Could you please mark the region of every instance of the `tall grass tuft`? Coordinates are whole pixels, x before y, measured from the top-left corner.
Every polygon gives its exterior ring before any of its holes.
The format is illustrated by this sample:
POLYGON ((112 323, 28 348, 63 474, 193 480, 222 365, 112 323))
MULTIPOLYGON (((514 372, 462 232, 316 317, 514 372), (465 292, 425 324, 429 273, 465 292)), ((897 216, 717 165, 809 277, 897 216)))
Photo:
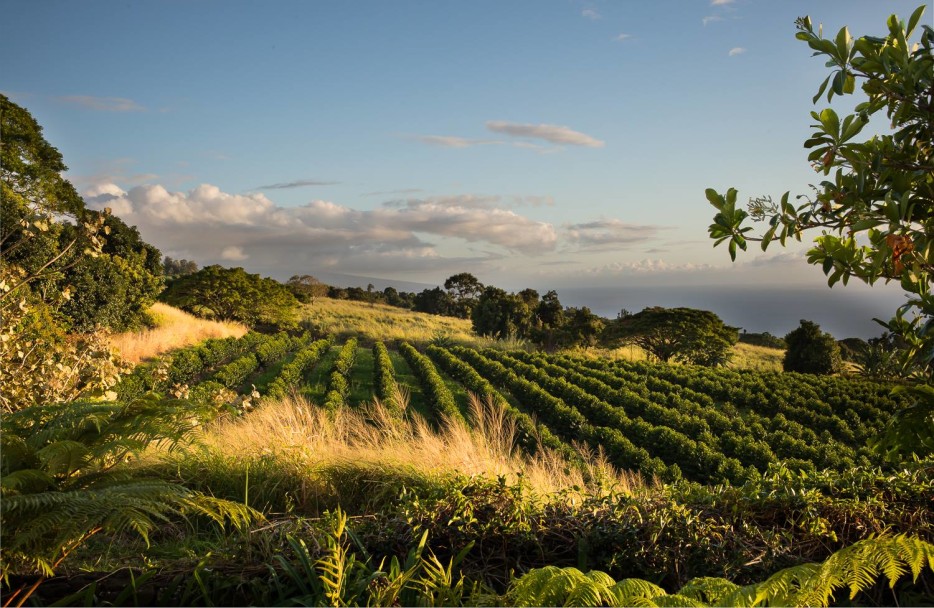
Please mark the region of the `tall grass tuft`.
POLYGON ((109 337, 108 341, 111 347, 115 349, 125 361, 135 364, 174 349, 180 348, 201 342, 210 338, 240 337, 247 333, 248 328, 240 323, 209 321, 195 317, 181 310, 162 303, 155 303, 149 311, 157 326, 144 331, 115 334, 109 337))
MULTIPOLYGON (((281 400, 269 401, 248 416, 221 421, 205 431, 202 450, 191 451, 171 465, 190 481, 211 488, 218 497, 243 498, 245 471, 249 470, 251 507, 314 514, 340 506, 351 513, 373 512, 397 498, 402 488, 428 487, 454 474, 500 476, 515 484, 520 478, 540 497, 578 488, 582 492, 602 492, 610 487, 619 492, 632 492, 643 485, 640 476, 615 470, 604 459, 592 458, 589 477, 577 467, 570 467, 563 457, 543 447, 533 458, 517 448, 515 428, 501 407, 471 395, 469 421, 445 419, 437 429, 410 410, 402 421, 377 401, 364 408, 342 408, 331 414, 294 394, 281 400)), ((396 396, 404 406, 405 394, 396 396)))

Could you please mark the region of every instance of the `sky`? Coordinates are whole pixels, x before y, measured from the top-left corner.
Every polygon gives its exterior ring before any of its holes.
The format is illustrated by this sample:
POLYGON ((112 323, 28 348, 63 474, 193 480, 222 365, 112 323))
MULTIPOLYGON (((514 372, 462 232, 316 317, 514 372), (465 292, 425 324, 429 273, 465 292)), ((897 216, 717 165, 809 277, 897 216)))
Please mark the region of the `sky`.
MULTIPOLYGON (((866 314, 889 315, 904 298, 896 288, 835 287, 807 306, 788 294, 826 287, 820 269, 805 264, 806 245, 741 255, 736 264, 706 236, 713 214, 703 189, 737 187, 741 200, 760 195, 805 194, 817 179, 801 144, 811 134, 811 99, 828 70, 795 35, 794 19, 807 14, 830 36, 846 24, 855 35, 883 35, 888 14, 907 18, 920 1, 838 0, 731 0, 376 2, 163 0, 150 2, 5 0, 0 30, 0 90, 32 113, 70 168, 66 174, 93 208, 108 207, 169 256, 232 266, 280 279, 296 274, 363 276, 436 285, 457 272, 471 272, 486 284, 581 294, 596 288, 626 293, 681 289, 685 306, 712 289, 735 304, 745 290, 771 291, 796 314, 839 321, 838 303, 866 303, 857 325, 839 331, 878 334, 866 314)), ((782 331, 746 307, 743 326, 782 331)), ((598 307, 603 314, 637 300, 621 296, 598 307)))

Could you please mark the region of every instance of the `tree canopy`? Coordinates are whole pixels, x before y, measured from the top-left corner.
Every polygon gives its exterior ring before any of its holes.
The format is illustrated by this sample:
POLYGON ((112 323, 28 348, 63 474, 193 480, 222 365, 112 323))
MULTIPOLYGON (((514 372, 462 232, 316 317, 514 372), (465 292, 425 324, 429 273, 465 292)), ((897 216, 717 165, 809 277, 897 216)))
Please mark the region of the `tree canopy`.
POLYGON ((828 375, 841 371, 843 367, 840 347, 833 336, 820 330, 818 324, 805 320, 801 320, 799 327, 787 334, 784 338, 787 347, 783 360, 783 371, 828 375))
POLYGON ((795 207, 788 191, 775 203, 769 195, 751 198, 745 210, 737 207, 738 192, 731 187, 724 195, 711 188, 706 191, 707 199, 718 211, 708 232, 718 245, 726 241, 732 258, 751 241, 759 242, 763 251, 776 239, 784 246, 789 239, 801 240, 805 232, 819 230, 807 257, 809 263, 822 267, 830 286, 854 277, 868 283, 897 281, 911 297, 886 327, 903 338, 908 345, 903 362, 906 373, 919 365, 930 375, 934 358, 934 333, 931 323, 934 312, 934 295, 930 290, 934 261, 934 56, 934 29, 922 24, 919 42, 909 43, 924 14, 923 5, 913 13, 906 24, 894 15, 887 20, 888 34, 882 37, 864 36, 855 40, 844 26, 833 39, 823 39, 821 27, 816 32, 809 17, 798 19, 796 36, 823 58, 831 70, 812 99, 815 104, 825 95, 828 103, 836 96, 860 95, 851 113, 842 117, 831 107, 812 112, 815 131, 804 143, 813 169, 825 178, 809 194, 796 196, 802 203, 795 207), (871 124, 876 134, 861 142, 857 136, 871 124), (746 220, 765 224, 757 236, 746 220))
POLYGON ((180 277, 171 283, 161 295, 160 300, 196 315, 208 318, 235 320, 250 325, 290 326, 294 324, 299 303, 289 289, 275 280, 248 273, 242 268, 225 268, 218 265, 211 265, 191 274, 180 277))
POLYGON ((659 361, 666 362, 674 361, 709 366, 719 366, 729 361, 732 347, 738 340, 738 328, 726 326, 714 312, 683 307, 675 308, 649 307, 636 314, 624 313, 616 320, 609 323, 603 333, 602 340, 607 346, 614 347, 627 344, 637 345, 659 361))

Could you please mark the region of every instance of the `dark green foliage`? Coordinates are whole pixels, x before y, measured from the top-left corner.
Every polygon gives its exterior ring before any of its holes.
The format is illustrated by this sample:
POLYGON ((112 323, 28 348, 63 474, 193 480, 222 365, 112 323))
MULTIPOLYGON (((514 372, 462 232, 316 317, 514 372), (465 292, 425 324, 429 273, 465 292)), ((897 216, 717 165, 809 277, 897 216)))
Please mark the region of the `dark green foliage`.
POLYGON ((292 350, 295 345, 292 338, 284 332, 281 332, 269 338, 255 348, 254 353, 262 366, 268 366, 283 358, 292 350))
POLYGON ((785 336, 787 348, 783 361, 783 367, 785 371, 826 375, 836 373, 842 370, 842 362, 839 346, 833 336, 821 331, 818 325, 806 320, 801 320, 799 327, 785 336))
POLYGON ((438 421, 445 419, 464 421, 453 396, 430 359, 406 342, 400 342, 399 350, 414 372, 430 406, 433 410, 438 421))
POLYGON ((635 314, 625 314, 607 325, 601 340, 610 347, 622 344, 635 344, 662 362, 676 361, 713 367, 723 365, 730 359, 732 347, 738 340, 738 329, 724 325, 716 314, 708 311, 686 308, 672 308, 652 307, 635 314))
POLYGON ((375 342, 373 346, 374 364, 374 377, 375 395, 386 408, 400 416, 402 412, 398 400, 398 388, 395 379, 395 373, 391 359, 385 345, 381 342, 375 342))
POLYGON ((501 339, 509 337, 520 338, 528 336, 533 326, 534 311, 537 307, 537 303, 531 304, 529 300, 524 298, 517 294, 509 294, 501 289, 489 286, 484 289, 473 309, 471 317, 474 332, 482 336, 488 336, 501 339))
POLYGON ((147 320, 146 311, 162 288, 160 251, 142 240, 138 232, 107 212, 89 211, 74 187, 60 174, 67 169, 60 153, 43 138, 42 129, 27 111, 0 94, 0 130, 4 134, 0 162, 0 218, 0 252, 3 261, 0 272, 7 287, 0 295, 0 308, 11 293, 22 298, 31 285, 45 303, 58 309, 68 330, 87 333, 101 327, 120 331, 139 327, 147 320))
POLYGON ((292 361, 282 367, 278 375, 268 387, 266 391, 267 396, 271 398, 279 398, 287 395, 289 389, 300 384, 304 373, 318 362, 322 356, 331 346, 331 339, 327 338, 313 342, 298 351, 292 361))
POLYGON ((413 307, 414 311, 438 315, 452 316, 456 308, 454 298, 439 287, 430 289, 426 289, 414 296, 413 307))
POLYGON ((185 259, 176 260, 166 255, 163 262, 163 274, 167 277, 176 277, 194 273, 198 271, 198 266, 196 262, 185 259))
POLYGON ((934 388, 929 385, 917 385, 915 386, 900 386, 895 389, 895 394, 904 394, 914 399, 910 405, 899 410, 886 425, 882 433, 872 439, 873 447, 887 459, 892 462, 917 458, 930 458, 934 453, 934 388))
POLYGON ((311 275, 293 275, 285 284, 299 302, 306 303, 312 303, 318 297, 324 297, 328 295, 329 287, 311 275))
POLYGON ((327 391, 323 407, 332 412, 347 405, 347 398, 350 393, 349 377, 355 361, 358 342, 356 338, 350 338, 342 347, 335 360, 328 382, 327 391))
POLYGON ((270 326, 293 327, 296 322, 295 316, 298 310, 298 302, 288 288, 274 280, 245 272, 242 268, 225 268, 213 265, 191 274, 183 276, 173 281, 160 296, 160 300, 199 316, 207 318, 236 320, 251 326, 265 325, 270 326))
POLYGON ((513 406, 485 379, 469 364, 460 359, 447 349, 432 345, 427 348, 427 352, 436 363, 450 376, 465 386, 467 390, 477 395, 490 398, 498 406, 503 408, 508 418, 516 424, 517 440, 531 455, 537 452, 541 445, 559 453, 572 463, 580 463, 580 454, 569 445, 557 437, 546 425, 536 422, 531 416, 513 406))
POLYGON ((241 385, 255 370, 259 368, 260 363, 255 354, 248 353, 223 366, 214 374, 213 379, 228 388, 232 389, 241 385))
POLYGON ((157 524, 172 515, 196 514, 207 515, 222 525, 227 518, 240 528, 254 516, 249 508, 202 495, 165 480, 142 477, 120 465, 155 441, 179 443, 191 430, 214 415, 211 410, 198 410, 188 402, 147 398, 124 403, 69 403, 31 407, 2 417, 2 462, 0 478, 4 578, 13 569, 27 569, 50 576, 72 549, 100 530, 110 533, 133 531, 146 539, 157 524))
POLYGON ((761 333, 747 332, 744 329, 739 336, 739 342, 753 345, 779 349, 784 349, 786 345, 783 339, 766 332, 761 333))
POLYGON ((451 312, 452 316, 467 319, 471 318, 472 311, 484 287, 475 276, 469 273, 460 273, 451 276, 444 282, 444 287, 453 298, 454 300, 451 312))

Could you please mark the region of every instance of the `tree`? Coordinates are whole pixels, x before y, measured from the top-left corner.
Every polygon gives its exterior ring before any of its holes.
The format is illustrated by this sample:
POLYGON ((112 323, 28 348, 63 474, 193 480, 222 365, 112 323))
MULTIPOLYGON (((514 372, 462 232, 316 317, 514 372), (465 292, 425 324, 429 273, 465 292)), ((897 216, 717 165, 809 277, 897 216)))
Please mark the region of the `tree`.
POLYGON ((414 299, 414 310, 418 312, 423 312, 431 314, 450 316, 454 310, 455 304, 453 297, 439 287, 430 289, 426 289, 416 295, 414 299))
POLYGON ((572 307, 565 310, 564 316, 566 321, 561 328, 559 339, 559 345, 565 347, 572 347, 583 346, 588 347, 596 345, 606 325, 606 320, 595 314, 587 307, 572 307))
POLYGON ((500 339, 511 337, 516 338, 528 338, 533 324, 533 316, 534 308, 530 307, 529 300, 514 294, 510 294, 499 288, 488 286, 483 290, 471 315, 472 325, 474 332, 482 336, 488 336, 500 339))
POLYGON ((801 320, 799 327, 786 335, 784 339, 787 346, 783 361, 783 369, 787 372, 795 372, 825 375, 836 373, 842 370, 842 361, 840 348, 833 336, 820 330, 819 326, 811 321, 801 320))
POLYGON ((888 19, 888 34, 884 37, 865 36, 854 40, 844 26, 833 40, 824 39, 820 28, 816 33, 808 16, 797 20, 797 38, 807 43, 832 69, 813 99, 816 104, 826 91, 826 99, 863 92, 852 113, 841 119, 831 107, 811 113, 816 131, 803 145, 811 151, 807 159, 825 179, 813 188, 815 194, 796 197, 804 203, 796 207, 789 200, 789 191, 775 204, 769 196, 750 199, 746 210, 736 208, 737 191, 731 188, 723 195, 710 188, 705 194, 718 213, 708 231, 717 244, 727 242, 734 260, 737 248, 745 250, 749 241, 758 241, 764 251, 775 238, 783 245, 790 239, 800 240, 806 231, 821 230, 808 254, 808 262, 822 267, 830 286, 854 277, 867 283, 898 281, 911 298, 885 326, 903 338, 908 345, 902 365, 906 373, 919 364, 930 377, 934 358, 934 295, 930 290, 934 261, 934 55, 934 29, 924 24, 918 44, 908 43, 924 12, 923 5, 912 14, 906 25, 894 15, 888 19), (876 130, 886 131, 861 142, 855 137, 884 111, 886 122, 876 130), (745 225, 747 219, 766 224, 760 236, 749 235, 753 228, 745 225))
POLYGON ((444 287, 453 298, 455 303, 454 310, 455 317, 469 319, 473 308, 476 304, 478 299, 485 286, 473 275, 465 272, 453 275, 444 282, 444 287))
POLYGON ((28 111, 0 95, 0 254, 0 399, 0 409, 9 412, 49 401, 73 399, 81 395, 102 394, 117 382, 121 370, 117 359, 99 334, 69 335, 68 321, 61 309, 76 292, 74 268, 102 252, 109 213, 89 213, 73 186, 60 175, 66 168, 61 155, 42 135, 42 129, 28 111))
POLYGON ((163 263, 163 272, 166 277, 173 277, 180 276, 197 272, 198 266, 196 262, 185 259, 176 260, 168 256, 166 256, 163 263))
POLYGON ((293 275, 286 283, 286 285, 299 302, 306 303, 313 303, 316 297, 327 297, 329 290, 329 286, 323 283, 312 275, 293 275))
MULTIPOLYGON (((88 217, 101 217, 106 235, 99 256, 84 256, 65 272, 60 282, 60 289, 71 287, 71 296, 61 307, 61 311, 69 318, 72 331, 88 332, 100 327, 121 331, 140 328, 149 321, 148 310, 164 287, 162 256, 157 248, 143 241, 136 227, 127 226, 119 217, 88 210, 88 217)), ((78 229, 72 225, 65 225, 61 236, 66 241, 78 229)))
MULTIPOLYGON (((828 104, 833 97, 863 93, 850 114, 841 119, 831 107, 811 113, 816 131, 803 145, 811 151, 807 160, 825 177, 810 196, 798 196, 805 202, 795 208, 786 191, 778 205, 768 196, 750 199, 746 210, 736 208, 737 191, 731 187, 724 195, 707 188, 706 198, 718 211, 708 232, 717 244, 727 241, 731 258, 750 241, 759 241, 763 250, 776 238, 784 245, 790 237, 800 241, 805 231, 822 230, 808 254, 808 262, 822 267, 830 286, 853 277, 872 285, 879 281, 898 281, 910 298, 884 326, 906 344, 898 362, 901 376, 915 375, 928 384, 934 374, 934 299, 931 289, 934 264, 934 29, 924 24, 917 44, 908 43, 926 10, 923 5, 914 11, 906 24, 893 14, 887 21, 888 33, 883 37, 864 36, 854 40, 844 26, 832 40, 822 38, 822 29, 814 30, 809 16, 798 19, 796 36, 826 60, 831 71, 812 100, 816 104, 826 90, 828 104), (854 138, 884 111, 885 119, 875 130, 881 133, 861 142, 854 138), (767 224, 760 236, 749 235, 753 228, 745 225, 747 219, 767 224)), ((911 393, 918 401, 901 415, 894 416, 878 446, 888 457, 934 454, 934 392, 924 385, 911 393), (928 429, 926 438, 906 440, 920 428, 928 429)))
POLYGON ((622 315, 617 319, 607 324, 602 336, 602 342, 612 348, 628 344, 635 344, 660 361, 665 362, 675 361, 708 366, 723 365, 730 359, 732 346, 738 341, 738 328, 726 326, 714 312, 688 308, 672 308, 652 307, 635 314, 622 315))
POLYGON ((208 318, 235 320, 251 326, 263 325, 283 327, 295 326, 299 303, 287 287, 272 279, 248 273, 242 268, 225 268, 218 265, 212 265, 192 274, 181 277, 172 282, 160 296, 160 300, 196 315, 208 318))

